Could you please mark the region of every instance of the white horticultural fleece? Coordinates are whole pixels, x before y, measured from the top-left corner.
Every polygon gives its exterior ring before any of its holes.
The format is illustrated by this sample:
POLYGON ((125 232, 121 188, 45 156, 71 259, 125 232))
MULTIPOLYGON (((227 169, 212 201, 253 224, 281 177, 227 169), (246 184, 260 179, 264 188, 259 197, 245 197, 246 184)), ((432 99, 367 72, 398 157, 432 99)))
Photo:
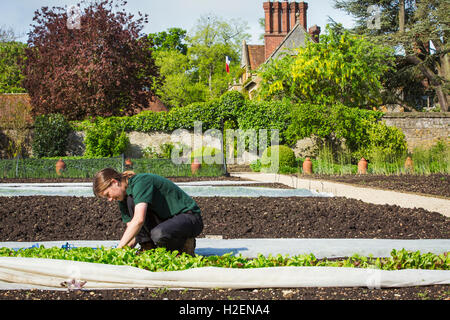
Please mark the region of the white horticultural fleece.
POLYGON ((245 269, 241 269, 210 267, 196 268, 180 271, 152 272, 134 267, 61 260, 29 258, 0 257, 0 288, 11 288, 11 284, 19 285, 23 288, 35 287, 51 289, 61 288, 64 282, 75 283, 86 282, 83 288, 89 289, 136 288, 187 288, 192 289, 215 288, 231 288, 235 289, 254 288, 330 287, 358 287, 379 288, 414 286, 446 284, 450 284, 450 271, 444 270, 414 270, 410 269, 391 271, 373 269, 326 267, 276 267, 245 269))
MULTIPOLYGON (((0 289, 28 289, 32 288, 49 289, 62 289, 61 283, 86 282, 83 288, 90 289, 161 287, 198 289, 207 288, 281 288, 304 287, 361 287, 374 288, 415 286, 441 284, 450 284, 450 270, 421 270, 411 269, 390 271, 375 269, 324 267, 280 267, 245 269, 236 269, 211 267, 197 268, 181 271, 153 272, 129 266, 117 266, 94 263, 48 259, 13 257, 0 257, 0 289)), ((292 255, 313 253, 317 258, 347 256, 357 253, 361 255, 388 256, 392 248, 440 254, 449 250, 450 240, 443 239, 407 240, 372 239, 214 239, 198 238, 196 254, 206 255, 219 255, 229 252, 233 254, 241 254, 245 257, 255 257, 260 253, 266 256, 270 254, 274 255, 278 253, 292 255), (284 252, 279 248, 290 248, 284 252)), ((94 247, 103 246, 108 247, 117 245, 118 241, 69 241, 72 247, 94 247)), ((19 248, 31 247, 32 243, 2 242, 0 247, 19 248)), ((52 241, 33 244, 47 247, 61 247, 65 242, 52 241)))

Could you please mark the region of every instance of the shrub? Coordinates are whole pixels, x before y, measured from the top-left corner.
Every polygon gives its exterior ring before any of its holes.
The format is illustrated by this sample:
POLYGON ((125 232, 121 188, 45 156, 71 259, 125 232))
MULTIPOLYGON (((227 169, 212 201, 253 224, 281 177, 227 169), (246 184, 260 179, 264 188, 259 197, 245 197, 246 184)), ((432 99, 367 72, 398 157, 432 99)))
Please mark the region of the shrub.
MULTIPOLYGON (((167 116, 168 112, 157 112, 146 110, 136 115, 129 117, 124 117, 116 118, 118 123, 122 122, 126 131, 148 132, 155 131, 165 131, 167 126, 167 116)), ((90 123, 86 120, 80 124, 88 124, 90 123)))
POLYGON ((124 130, 114 120, 107 118, 99 118, 87 128, 84 142, 86 146, 85 156, 94 157, 115 157, 125 152, 130 142, 124 130))
POLYGON ((290 143, 294 143, 298 139, 302 139, 314 135, 323 140, 323 144, 330 146, 336 143, 335 139, 345 139, 345 143, 351 151, 355 151, 367 142, 367 129, 370 123, 375 122, 383 116, 381 112, 351 108, 338 103, 333 105, 319 104, 300 103, 293 108, 291 114, 291 121, 287 130, 286 135, 290 143))
POLYGON ((401 130, 396 127, 388 126, 383 122, 378 122, 372 123, 365 120, 366 126, 368 143, 355 152, 354 158, 358 159, 359 158, 364 157, 369 160, 374 160, 382 162, 391 162, 398 158, 402 157, 407 151, 407 144, 405 138, 405 136, 401 130))
POLYGON ((143 154, 144 158, 157 159, 171 159, 172 155, 172 153, 177 151, 182 154, 183 150, 181 146, 176 146, 169 142, 168 143, 164 143, 159 146, 159 148, 154 147, 150 146, 143 149, 143 154), (159 152, 156 150, 159 149, 159 152))
POLYGON ((255 172, 260 172, 261 170, 261 161, 262 160, 258 159, 254 161, 249 165, 252 171, 255 172))
MULTIPOLYGON (((267 148, 263 153, 261 159, 261 171, 266 172, 279 172, 282 167, 284 171, 288 168, 294 168, 296 163, 295 155, 292 149, 286 146, 282 145, 277 145, 275 146, 271 146, 267 148), (276 167, 275 163, 272 163, 272 158, 274 155, 274 153, 278 153, 278 167, 276 167)), ((276 154, 275 157, 276 160, 276 154)))
POLYGON ((225 119, 235 120, 238 114, 241 110, 245 102, 245 99, 241 92, 235 91, 228 91, 221 96, 219 100, 220 107, 222 115, 225 119))
POLYGON ((369 158, 376 153, 381 153, 385 155, 385 160, 399 156, 406 152, 406 142, 405 137, 401 130, 395 127, 388 126, 383 122, 379 121, 382 116, 381 112, 348 107, 341 104, 327 105, 297 104, 291 114, 291 122, 286 132, 287 140, 291 143, 295 143, 296 139, 301 139, 314 135, 321 139, 324 146, 328 146, 333 150, 339 150, 342 141, 352 155, 352 159, 355 163, 362 157, 369 158))
POLYGON ((34 123, 34 136, 32 144, 32 149, 34 157, 48 157, 65 156, 66 151, 68 135, 72 129, 62 114, 49 114, 47 115, 42 115, 37 117, 34 123))
POLYGON ((199 159, 201 157, 202 162, 201 160, 202 165, 205 164, 222 164, 223 162, 223 158, 222 154, 220 150, 216 148, 205 146, 201 147, 203 148, 196 149, 192 151, 190 157, 192 162, 195 158, 199 159))
POLYGON ((172 108, 167 115, 167 129, 170 131, 180 128, 189 129, 187 130, 193 129, 196 121, 201 121, 202 123, 203 130, 214 128, 219 129, 221 125, 221 121, 220 108, 217 99, 207 102, 194 103, 184 107, 172 108))
MULTIPOLYGON (((134 131, 141 132, 146 132, 159 131, 171 133, 174 129, 185 129, 190 130, 194 129, 195 121, 202 121, 202 130, 215 129, 220 129, 222 126, 222 119, 225 129, 234 129, 239 128, 243 130, 252 129, 257 130, 266 128, 270 134, 270 128, 279 130, 281 143, 284 138, 284 133, 289 123, 291 104, 286 102, 261 102, 244 100, 240 93, 231 92, 224 94, 221 98, 205 102, 194 103, 184 107, 175 107, 166 112, 143 111, 136 115, 128 117, 109 117, 108 120, 113 122, 128 132, 134 131)), ((74 122, 77 130, 85 130, 90 127, 92 123, 92 119, 88 119, 80 122, 74 122)), ((100 122, 102 118, 95 120, 100 122)))

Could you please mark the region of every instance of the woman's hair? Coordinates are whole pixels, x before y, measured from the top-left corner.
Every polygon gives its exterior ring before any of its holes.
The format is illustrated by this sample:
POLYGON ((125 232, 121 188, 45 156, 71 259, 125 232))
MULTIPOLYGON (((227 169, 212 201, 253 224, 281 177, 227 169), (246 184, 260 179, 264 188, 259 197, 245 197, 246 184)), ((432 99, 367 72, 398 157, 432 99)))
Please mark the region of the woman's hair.
POLYGON ((93 191, 95 196, 99 197, 100 193, 104 192, 111 184, 113 179, 122 183, 128 184, 128 179, 136 174, 132 171, 127 171, 120 173, 115 170, 111 168, 105 168, 95 174, 93 185, 93 191))

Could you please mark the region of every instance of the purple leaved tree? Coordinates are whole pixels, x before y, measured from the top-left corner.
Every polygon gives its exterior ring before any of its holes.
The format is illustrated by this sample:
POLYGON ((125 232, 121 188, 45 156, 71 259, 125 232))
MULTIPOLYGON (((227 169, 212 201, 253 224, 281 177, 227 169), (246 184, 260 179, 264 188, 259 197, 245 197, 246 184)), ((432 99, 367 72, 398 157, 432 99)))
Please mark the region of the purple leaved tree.
POLYGON ((70 120, 80 120, 90 116, 115 116, 131 114, 148 106, 153 96, 151 89, 158 78, 158 70, 149 49, 152 45, 146 36, 140 34, 143 27, 143 23, 147 23, 147 16, 140 13, 138 19, 124 11, 125 1, 117 2, 113 0, 82 2, 75 7, 68 8, 56 7, 51 8, 43 7, 35 12, 33 29, 29 33, 28 46, 23 64, 24 80, 23 84, 30 95, 33 115, 60 113, 70 120))

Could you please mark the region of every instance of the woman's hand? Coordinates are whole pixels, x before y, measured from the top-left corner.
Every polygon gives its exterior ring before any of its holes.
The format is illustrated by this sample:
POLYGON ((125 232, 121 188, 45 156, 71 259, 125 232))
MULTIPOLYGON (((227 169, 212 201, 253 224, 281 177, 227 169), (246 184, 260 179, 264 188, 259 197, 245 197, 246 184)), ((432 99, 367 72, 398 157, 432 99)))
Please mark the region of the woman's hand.
POLYGON ((136 239, 135 237, 125 246, 131 247, 129 248, 134 248, 136 246, 137 242, 136 243, 136 239))
POLYGON ((134 215, 131 221, 127 223, 127 227, 117 247, 122 248, 127 245, 133 241, 135 246, 135 238, 144 224, 147 210, 147 203, 138 203, 135 207, 134 215))

